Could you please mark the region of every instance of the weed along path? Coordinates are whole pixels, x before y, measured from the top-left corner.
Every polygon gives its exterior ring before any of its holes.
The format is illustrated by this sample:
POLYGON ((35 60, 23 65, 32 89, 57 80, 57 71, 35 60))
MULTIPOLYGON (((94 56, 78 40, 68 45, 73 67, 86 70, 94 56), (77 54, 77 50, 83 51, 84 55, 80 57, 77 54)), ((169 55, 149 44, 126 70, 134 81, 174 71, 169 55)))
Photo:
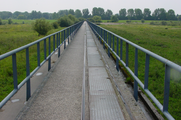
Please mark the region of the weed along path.
MULTIPOLYGON (((54 62, 52 68, 44 77, 42 81, 40 86, 36 89, 32 96, 26 104, 27 105, 21 106, 21 111, 17 113, 17 116, 11 119, 22 120, 81 120, 144 120, 149 119, 134 99, 128 88, 127 89, 123 79, 123 75, 119 72, 117 72, 115 66, 110 58, 108 57, 106 52, 102 49, 102 45, 97 43, 99 42, 91 30, 86 22, 84 22, 72 41, 70 43, 63 52, 58 60, 54 62), (119 83, 116 89, 114 82, 119 82, 119 83), (121 90, 118 93, 117 89, 121 90), (119 94, 121 91, 121 95, 119 94)), ((37 76, 41 75, 40 70, 37 75, 37 76)))

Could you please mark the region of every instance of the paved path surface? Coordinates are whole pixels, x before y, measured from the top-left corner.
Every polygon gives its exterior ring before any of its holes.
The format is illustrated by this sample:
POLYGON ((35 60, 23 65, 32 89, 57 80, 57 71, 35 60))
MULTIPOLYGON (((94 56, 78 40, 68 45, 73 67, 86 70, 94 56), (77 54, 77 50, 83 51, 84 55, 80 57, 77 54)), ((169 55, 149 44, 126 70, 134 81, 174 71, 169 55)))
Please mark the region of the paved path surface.
POLYGON ((55 62, 54 66, 46 76, 41 85, 35 92, 26 105, 18 115, 15 119, 22 120, 81 120, 82 92, 83 71, 85 66, 86 70, 85 83, 85 120, 131 120, 144 120, 146 119, 143 113, 139 107, 136 103, 133 97, 127 89, 122 76, 120 77, 114 66, 114 63, 105 60, 111 60, 107 56, 106 52, 99 47, 101 47, 95 37, 92 33, 86 22, 82 26, 77 33, 74 38, 61 55, 61 57, 55 62), (114 80, 120 80, 118 86, 120 87, 122 95, 125 99, 121 99, 121 96, 116 92, 115 87, 113 83, 114 80), (113 69, 114 73, 110 73, 108 68, 113 69), (84 51, 87 51, 86 57, 84 57, 84 51), (84 66, 84 58, 86 58, 86 65, 84 66))
POLYGON ((71 119, 80 120, 81 118, 81 112, 82 90, 82 85, 83 67, 84 53, 83 55, 84 49, 84 38, 85 24, 83 24, 83 25, 78 32, 74 39, 66 49, 57 64, 55 68, 51 70, 51 75, 46 79, 48 79, 44 86, 39 92, 37 96, 27 108, 27 110, 22 113, 18 119, 31 120, 35 119, 38 120, 73 120, 71 119))

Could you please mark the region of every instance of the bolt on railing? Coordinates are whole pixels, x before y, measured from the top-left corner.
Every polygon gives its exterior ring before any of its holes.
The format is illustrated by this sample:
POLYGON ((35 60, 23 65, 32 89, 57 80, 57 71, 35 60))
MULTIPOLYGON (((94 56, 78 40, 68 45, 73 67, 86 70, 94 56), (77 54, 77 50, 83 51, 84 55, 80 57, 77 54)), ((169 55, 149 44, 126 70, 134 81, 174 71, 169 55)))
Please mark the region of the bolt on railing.
POLYGON ((62 30, 47 36, 40 39, 36 41, 21 47, 11 51, 4 54, 0 55, 0 60, 4 59, 10 56, 12 56, 13 77, 14 89, 11 93, 6 96, 0 103, 0 108, 2 108, 11 97, 26 83, 26 100, 28 100, 31 96, 31 90, 30 79, 41 66, 48 60, 48 72, 51 68, 51 56, 56 52, 54 51, 58 50, 58 57, 60 57, 60 48, 64 43, 64 50, 66 47, 66 41, 68 38, 68 42, 69 44, 69 39, 72 40, 74 36, 83 23, 83 21, 66 28, 62 30), (17 66, 17 61, 16 54, 22 50, 26 50, 26 78, 18 85, 17 66), (30 67, 29 52, 29 48, 34 45, 37 45, 37 66, 30 74, 30 67), (44 45, 44 59, 40 64, 40 42, 44 42, 43 47, 44 45), (51 37, 53 37, 53 52, 51 52, 51 47, 52 45, 51 41, 51 37), (47 54, 47 38, 48 40, 48 57, 47 54), (57 45, 55 49, 55 38, 57 38, 56 45, 57 45), (60 34, 64 36, 60 38, 60 34), (65 36, 65 32, 67 33, 65 36))
POLYGON ((117 71, 119 68, 119 61, 124 66, 129 73, 134 79, 134 97, 137 102, 138 99, 138 83, 141 87, 153 101, 157 106, 169 120, 174 120, 174 119, 170 113, 168 112, 169 96, 170 76, 170 70, 171 68, 176 70, 181 73, 181 66, 178 65, 156 54, 133 43, 128 40, 113 33, 107 30, 88 21, 87 21, 92 30, 96 36, 101 41, 103 41, 103 46, 104 50, 106 45, 108 50, 108 55, 110 58, 110 52, 112 52, 116 57, 116 65, 117 71), (149 70, 149 66, 150 56, 160 61, 165 64, 165 71, 164 90, 164 96, 163 105, 159 102, 153 94, 149 91, 148 86, 149 70), (145 67, 145 72, 144 85, 138 77, 138 49, 146 54, 145 67), (135 49, 135 56, 134 65, 135 63, 134 70, 134 74, 133 72, 129 67, 129 47, 130 45, 134 47, 135 49), (126 59, 127 60, 123 61, 123 40, 126 44, 126 54, 125 52, 126 59), (115 52, 114 46, 115 38, 117 38, 116 45, 117 43, 117 48, 115 52), (99 31, 103 31, 104 35, 103 37, 102 32, 99 31), (119 48, 120 50, 120 56, 119 53, 118 54, 119 48), (120 48, 119 47, 118 45, 120 45, 120 48))

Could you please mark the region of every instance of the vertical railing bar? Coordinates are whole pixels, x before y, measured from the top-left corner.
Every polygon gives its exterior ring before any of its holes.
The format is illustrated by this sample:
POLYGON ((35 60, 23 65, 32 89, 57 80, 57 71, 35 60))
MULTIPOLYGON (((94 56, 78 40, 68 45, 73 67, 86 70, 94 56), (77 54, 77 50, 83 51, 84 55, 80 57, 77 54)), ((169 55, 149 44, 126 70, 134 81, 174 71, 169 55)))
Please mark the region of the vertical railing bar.
POLYGON ((68 45, 69 43, 69 27, 68 29, 67 35, 68 37, 68 45))
MULTIPOLYGON (((51 68, 51 55, 48 60, 48 72, 51 68)), ((51 37, 49 37, 49 56, 51 53, 51 37)))
POLYGON ((129 56, 129 45, 126 41, 126 65, 128 68, 129 56))
POLYGON ((164 97, 163 108, 163 112, 168 111, 169 97, 170 82, 170 67, 167 65, 165 65, 165 76, 164 89, 164 97))
MULTIPOLYGON (((60 43, 60 32, 57 34, 58 38, 58 42, 59 40, 58 44, 59 48, 58 46, 58 57, 60 57, 60 45, 59 47, 60 43)), ((61 34, 62 34, 62 33, 61 32, 61 34)))
MULTIPOLYGON (((105 29, 104 31, 104 41, 105 43, 105 29)), ((103 45, 104 50, 105 48, 105 44, 104 42, 103 45)))
POLYGON ((64 31, 64 50, 66 48, 66 44, 65 37, 65 29, 64 31))
POLYGON ((13 77, 14 89, 18 89, 18 85, 17 76, 17 68, 16 57, 16 53, 12 54, 12 61, 13 73, 13 77))
POLYGON ((39 67, 40 65, 40 43, 38 41, 37 46, 37 63, 39 67))
POLYGON ((150 57, 147 53, 146 55, 145 68, 145 74, 144 85, 144 89, 148 89, 148 84, 149 70, 149 61, 150 57))
POLYGON ((110 33, 108 33, 108 55, 110 58, 110 33))
MULTIPOLYGON (((30 70, 29 57, 29 48, 30 47, 26 48, 26 76, 27 78, 30 74, 30 70)), ((31 96, 31 88, 30 79, 28 79, 26 83, 26 101, 28 101, 28 100, 31 96)))
POLYGON ((44 39, 44 60, 46 60, 46 39, 44 39))
MULTIPOLYGON (((118 72, 119 70, 119 60, 117 56, 116 58, 116 68, 118 72)), ((117 36, 117 43, 116 41, 117 46, 117 50, 116 54, 118 55, 119 47, 118 48, 119 44, 119 38, 117 36)))
POLYGON ((113 36, 113 52, 114 50, 114 34, 113 36))
POLYGON ((53 35, 53 51, 55 51, 55 35, 53 35))
MULTIPOLYGON (((138 76, 138 50, 139 49, 135 48, 135 65, 134 72, 135 76, 138 76)), ((134 97, 137 102, 138 100, 138 84, 136 80, 134 78, 134 97)))
POLYGON ((122 56, 123 46, 123 40, 121 38, 120 43, 120 60, 122 60, 122 56))

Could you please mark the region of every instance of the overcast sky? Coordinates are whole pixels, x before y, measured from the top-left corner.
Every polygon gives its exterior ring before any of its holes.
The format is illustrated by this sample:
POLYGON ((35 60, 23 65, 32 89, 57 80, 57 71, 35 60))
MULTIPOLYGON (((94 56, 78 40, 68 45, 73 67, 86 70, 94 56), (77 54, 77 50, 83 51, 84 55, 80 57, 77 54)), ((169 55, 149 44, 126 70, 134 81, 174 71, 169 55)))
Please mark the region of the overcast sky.
POLYGON ((167 12, 169 9, 173 9, 175 12, 175 14, 180 14, 181 16, 181 0, 0 0, 0 11, 9 11, 13 12, 18 11, 23 12, 25 11, 30 12, 33 10, 44 12, 50 12, 48 13, 58 12, 59 10, 70 9, 75 9, 73 10, 79 9, 81 10, 87 8, 89 9, 89 12, 92 12, 92 8, 95 7, 99 7, 104 8, 105 12, 108 9, 112 10, 114 14, 118 13, 120 9, 125 8, 127 9, 134 8, 132 9, 139 8, 143 10, 145 9, 143 8, 149 8, 151 11, 152 12, 157 8, 164 8, 167 12))

